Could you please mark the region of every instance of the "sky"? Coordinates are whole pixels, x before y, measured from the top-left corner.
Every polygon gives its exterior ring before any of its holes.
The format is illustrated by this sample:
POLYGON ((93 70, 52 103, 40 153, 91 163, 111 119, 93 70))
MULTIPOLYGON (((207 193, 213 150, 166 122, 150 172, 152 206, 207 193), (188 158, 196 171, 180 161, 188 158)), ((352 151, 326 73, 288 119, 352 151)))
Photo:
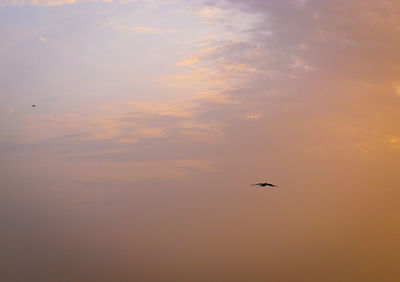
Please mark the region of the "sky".
POLYGON ((400 191, 400 3, 396 1, 354 0, 188 0, 0 0, 0 213, 1 281, 399 281, 400 191), (276 184, 279 188, 258 188, 250 184, 266 181, 276 184))

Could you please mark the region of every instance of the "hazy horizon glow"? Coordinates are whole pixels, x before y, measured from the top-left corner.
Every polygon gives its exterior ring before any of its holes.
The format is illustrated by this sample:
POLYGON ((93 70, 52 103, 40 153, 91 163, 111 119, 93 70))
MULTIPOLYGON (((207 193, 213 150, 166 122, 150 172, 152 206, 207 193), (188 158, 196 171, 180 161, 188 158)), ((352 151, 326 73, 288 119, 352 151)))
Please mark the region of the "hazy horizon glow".
POLYGON ((400 6, 396 1, 249 0, 193 1, 0 0, 0 202, 1 210, 4 280, 73 281, 318 281, 397 281, 400 277, 397 265, 400 258, 399 190, 400 184, 400 6), (258 189, 248 185, 259 180, 279 184, 279 190, 258 189))

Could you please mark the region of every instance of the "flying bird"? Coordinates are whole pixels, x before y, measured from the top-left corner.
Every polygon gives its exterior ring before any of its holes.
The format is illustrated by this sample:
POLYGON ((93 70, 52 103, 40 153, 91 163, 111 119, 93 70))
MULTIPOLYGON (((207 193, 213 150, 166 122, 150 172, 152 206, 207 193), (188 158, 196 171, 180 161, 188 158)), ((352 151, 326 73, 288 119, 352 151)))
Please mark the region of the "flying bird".
POLYGON ((32 105, 32 107, 36 107, 36 105, 32 105))
POLYGON ((251 184, 253 185, 262 187, 269 186, 274 187, 278 187, 278 186, 265 182, 263 183, 251 184))

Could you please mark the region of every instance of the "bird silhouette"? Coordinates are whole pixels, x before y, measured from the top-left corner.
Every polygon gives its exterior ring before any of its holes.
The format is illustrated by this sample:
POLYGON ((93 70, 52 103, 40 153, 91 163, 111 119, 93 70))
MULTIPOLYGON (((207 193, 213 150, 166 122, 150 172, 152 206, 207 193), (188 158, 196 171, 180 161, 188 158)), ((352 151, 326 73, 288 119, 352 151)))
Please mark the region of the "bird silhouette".
POLYGON ((36 107, 36 105, 32 105, 32 107, 36 107))
POLYGON ((262 187, 269 186, 274 187, 278 187, 278 186, 265 182, 263 183, 251 184, 253 185, 262 187))

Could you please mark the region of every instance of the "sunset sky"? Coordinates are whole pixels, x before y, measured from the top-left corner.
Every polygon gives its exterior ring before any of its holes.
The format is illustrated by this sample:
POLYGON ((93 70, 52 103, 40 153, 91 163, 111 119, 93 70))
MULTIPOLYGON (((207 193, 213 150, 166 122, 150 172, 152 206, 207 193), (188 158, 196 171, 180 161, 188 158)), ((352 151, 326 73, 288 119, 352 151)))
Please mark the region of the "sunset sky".
POLYGON ((0 0, 0 244, 1 250, 0 281, 396 281, 400 280, 400 79, 400 1, 357 0, 72 0, 0 0), (266 181, 279 185, 278 189, 258 188, 250 184, 266 181))

